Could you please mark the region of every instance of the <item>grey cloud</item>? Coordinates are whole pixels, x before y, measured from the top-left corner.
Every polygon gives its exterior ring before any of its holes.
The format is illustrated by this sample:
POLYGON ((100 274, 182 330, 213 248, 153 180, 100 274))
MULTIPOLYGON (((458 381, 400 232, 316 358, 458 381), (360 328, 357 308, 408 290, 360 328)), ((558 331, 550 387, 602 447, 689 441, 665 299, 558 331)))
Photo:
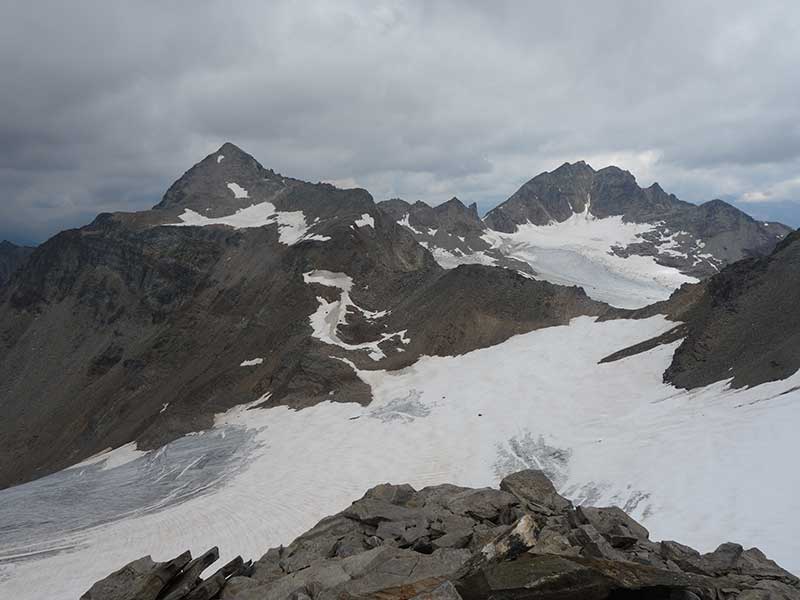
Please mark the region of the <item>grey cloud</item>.
MULTIPOLYGON (((795 100, 800 78, 795 62, 800 49, 800 8, 784 3, 644 3, 624 0, 595 6, 586 3, 368 2, 107 3, 3 3, 0 16, 0 236, 40 240, 62 228, 83 223, 102 210, 135 210, 154 204, 172 180, 227 139, 235 142, 278 171, 304 179, 351 182, 368 188, 378 200, 391 195, 440 202, 454 195, 487 208, 508 196, 525 180, 566 160, 587 159, 597 168, 612 160, 637 175, 643 185, 654 181, 692 202, 718 197, 745 200, 797 177, 800 154, 800 105, 795 100)), ((798 224, 787 198, 774 194, 757 208, 798 224)))

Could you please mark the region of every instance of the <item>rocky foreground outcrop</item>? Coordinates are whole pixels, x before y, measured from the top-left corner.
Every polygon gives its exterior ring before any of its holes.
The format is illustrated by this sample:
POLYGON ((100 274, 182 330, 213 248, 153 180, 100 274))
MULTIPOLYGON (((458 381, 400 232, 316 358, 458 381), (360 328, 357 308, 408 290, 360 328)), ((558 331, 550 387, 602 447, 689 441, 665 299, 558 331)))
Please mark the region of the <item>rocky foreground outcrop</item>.
POLYGON ((194 561, 188 552, 170 561, 156 564, 148 556, 134 561, 98 583, 82 596, 82 600, 327 600, 337 599, 416 600, 540 599, 549 600, 654 599, 687 600, 800 600, 800 581, 754 548, 745 551, 739 544, 726 543, 706 555, 673 541, 652 542, 646 529, 618 508, 575 507, 558 493, 542 471, 526 470, 505 477, 498 489, 472 489, 446 484, 416 490, 409 485, 380 484, 337 515, 328 517, 286 547, 272 548, 253 565, 238 557, 202 582, 198 575, 218 558, 216 547, 194 561))

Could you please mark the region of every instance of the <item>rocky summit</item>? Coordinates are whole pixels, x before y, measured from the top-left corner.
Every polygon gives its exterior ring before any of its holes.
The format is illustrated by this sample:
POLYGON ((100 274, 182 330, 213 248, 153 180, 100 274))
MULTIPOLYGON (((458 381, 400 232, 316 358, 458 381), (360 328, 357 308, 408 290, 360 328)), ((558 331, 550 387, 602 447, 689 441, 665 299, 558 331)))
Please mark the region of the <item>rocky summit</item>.
POLYGON ((714 273, 723 265, 753 255, 769 252, 791 229, 779 223, 757 221, 729 204, 717 199, 698 205, 685 202, 666 192, 656 182, 647 188, 639 187, 632 173, 613 166, 597 170, 582 161, 572 164, 566 163, 554 171, 540 174, 526 183, 506 201, 489 212, 485 219, 486 224, 497 231, 512 233, 524 224, 543 225, 567 220, 576 213, 588 213, 600 219, 617 216, 630 223, 653 223, 653 229, 636 242, 614 251, 623 256, 638 255, 652 255, 663 265, 678 267, 683 272, 702 276, 714 273))
POLYGON ((666 600, 795 600, 800 598, 800 580, 754 548, 746 550, 736 543, 724 543, 706 555, 675 541, 651 541, 648 530, 617 507, 576 506, 558 494, 544 472, 526 469, 503 478, 498 489, 476 489, 443 484, 417 490, 409 485, 379 484, 342 512, 326 518, 288 545, 272 548, 254 563, 238 557, 204 579, 200 576, 218 557, 217 547, 192 560, 189 551, 161 564, 147 556, 134 561, 93 585, 80 600, 367 600, 596 600, 619 599, 666 600))

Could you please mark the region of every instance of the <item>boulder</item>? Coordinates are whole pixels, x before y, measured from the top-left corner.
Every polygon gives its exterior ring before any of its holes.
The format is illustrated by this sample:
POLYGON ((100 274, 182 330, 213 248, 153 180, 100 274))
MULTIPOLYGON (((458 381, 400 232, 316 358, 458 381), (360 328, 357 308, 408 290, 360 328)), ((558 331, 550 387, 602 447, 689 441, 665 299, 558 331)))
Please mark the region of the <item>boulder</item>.
POLYGON ((630 517, 621 509, 617 507, 607 507, 599 508, 578 506, 574 512, 579 522, 592 525, 615 548, 627 548, 633 546, 638 540, 649 540, 649 531, 630 517))
POLYGON ((611 560, 625 560, 624 554, 612 547, 610 543, 590 524, 584 524, 578 526, 570 532, 569 539, 573 546, 581 547, 581 555, 586 556, 611 560))
POLYGON ((149 555, 133 561, 104 579, 96 583, 85 593, 81 596, 81 600, 155 600, 164 589, 182 570, 191 560, 191 553, 187 551, 173 559, 162 563, 155 563, 149 555))
POLYGON ((766 579, 779 581, 796 586, 800 581, 797 577, 788 572, 766 557, 759 549, 753 548, 745 551, 741 545, 733 543, 724 543, 713 552, 702 555, 699 563, 707 573, 718 576, 725 575, 737 575, 759 579, 766 579))
POLYGON ((703 600, 715 600, 713 582, 699 576, 661 570, 638 564, 596 559, 547 555, 533 555, 525 552, 514 560, 498 562, 487 566, 454 583, 464 600, 484 600, 488 598, 504 598, 546 600, 606 600, 613 591, 639 591, 640 595, 636 597, 668 600, 675 593, 691 592, 703 600))
POLYGON ((371 497, 366 497, 355 502, 347 509, 341 513, 344 517, 377 527, 383 521, 403 521, 412 519, 419 514, 412 509, 380 499, 371 497))
POLYGON ((178 577, 175 578, 164 590, 159 596, 159 600, 180 600, 186 597, 188 593, 198 586, 200 579, 200 575, 205 569, 218 560, 219 556, 218 547, 214 547, 199 557, 189 562, 178 577))
POLYGON ((371 498, 397 505, 404 505, 416 495, 416 490, 408 484, 396 485, 385 483, 374 487, 367 491, 364 498, 371 498))
POLYGON ((509 530, 485 546, 481 551, 481 561, 496 561, 513 559, 520 554, 527 551, 535 545, 538 539, 539 527, 531 515, 525 515, 509 530))
POLYGON ((571 502, 559 495, 549 478, 540 470, 527 469, 506 476, 500 483, 500 489, 513 494, 527 510, 549 514, 555 512, 560 512, 572 507, 571 502))
POLYGON ((512 524, 518 517, 515 510, 518 506, 519 502, 515 496, 504 491, 485 488, 460 492, 450 497, 443 505, 455 514, 467 516, 479 521, 487 521, 497 524, 512 524))
POLYGON ((764 581, 759 581, 753 588, 744 590, 738 596, 737 600, 800 600, 800 591, 799 589, 777 581, 768 580, 764 581))

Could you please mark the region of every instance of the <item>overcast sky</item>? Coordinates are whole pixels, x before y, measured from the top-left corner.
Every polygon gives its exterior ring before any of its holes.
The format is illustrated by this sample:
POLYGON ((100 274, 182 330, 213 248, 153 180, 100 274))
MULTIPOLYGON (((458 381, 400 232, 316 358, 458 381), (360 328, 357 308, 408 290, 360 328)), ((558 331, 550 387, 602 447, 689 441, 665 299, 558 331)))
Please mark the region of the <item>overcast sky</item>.
POLYGON ((685 200, 700 202, 721 196, 756 216, 800 226, 800 2, 519 2, 209 2, 0 2, 0 238, 38 243, 63 228, 85 224, 101 211, 144 209, 155 204, 171 182, 226 140, 236 143, 268 167, 298 178, 367 188, 378 201, 395 196, 437 204, 455 195, 486 210, 505 199, 530 177, 568 161, 584 159, 597 169, 613 163, 631 171, 643 186, 656 181, 685 200))

